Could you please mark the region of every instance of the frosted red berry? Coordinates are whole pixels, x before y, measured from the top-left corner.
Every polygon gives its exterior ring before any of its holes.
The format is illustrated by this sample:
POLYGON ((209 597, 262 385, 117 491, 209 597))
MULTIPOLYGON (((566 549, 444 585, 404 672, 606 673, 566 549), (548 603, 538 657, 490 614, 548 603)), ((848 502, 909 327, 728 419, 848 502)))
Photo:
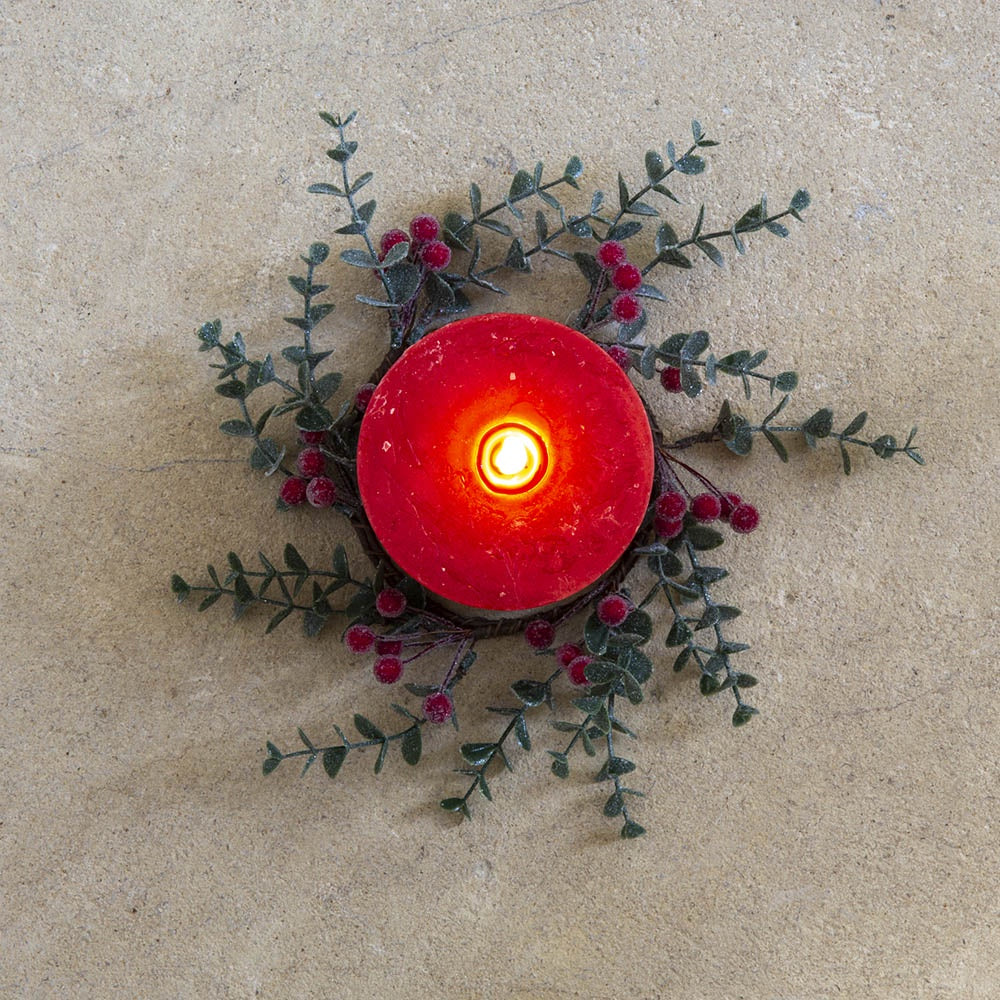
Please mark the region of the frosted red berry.
POLYGON ((373 666, 373 674, 378 681, 383 684, 393 684, 399 680, 403 672, 403 665, 401 659, 397 656, 387 656, 378 656, 373 666))
POLYGON ((557 661, 561 667, 566 668, 577 658, 583 655, 584 651, 578 644, 572 643, 567 643, 560 646, 556 652, 556 657, 557 661))
POLYGON ((637 320, 642 315, 642 307, 636 296, 629 292, 622 292, 613 299, 611 310, 613 318, 618 322, 625 323, 637 320))
POLYGON ((677 537, 682 533, 684 525, 683 519, 679 519, 673 520, 656 516, 654 519, 654 529, 659 538, 667 540, 677 537))
POLYGON ((424 266, 431 272, 438 272, 444 270, 451 261, 451 251, 446 244, 437 239, 426 244, 420 251, 420 259, 424 266))
POLYGON ((326 461, 323 452, 318 447, 310 447, 302 450, 297 457, 296 463, 299 472, 306 478, 312 478, 321 475, 325 470, 326 461))
POLYGON ((419 243, 427 243, 434 240, 438 237, 440 231, 440 227, 437 220, 433 215, 423 214, 412 218, 409 228, 412 238, 419 243))
POLYGON ((386 587, 377 595, 375 603, 376 610, 382 617, 390 619, 396 618, 402 615, 406 608, 407 604, 405 595, 398 589, 391 587, 386 587))
POLYGON ((657 499, 655 505, 655 515, 665 520, 676 520, 682 518, 687 510, 688 505, 687 500, 683 494, 676 490, 671 490, 660 495, 657 499))
POLYGON ((615 268, 611 278, 613 286, 620 291, 624 291, 631 292, 639 289, 642 283, 642 273, 639 268, 632 264, 628 263, 624 263, 615 268))
POLYGON ((605 625, 611 627, 618 627, 625 621, 632 609, 631 602, 620 594, 613 594, 605 597, 598 603, 596 611, 598 619, 605 625))
POLYGON ((627 256, 627 252, 625 247, 621 242, 613 240, 609 240, 602 243, 598 249, 596 256, 598 263, 606 270, 611 270, 617 266, 624 263, 627 256))
POLYGON ((428 721, 435 724, 442 724, 452 717, 454 706, 451 697, 442 690, 428 695, 423 702, 423 712, 428 721))
POLYGON ((310 445, 317 445, 323 442, 325 435, 325 431, 309 431, 299 430, 299 438, 302 443, 310 445))
POLYGON ((537 619, 527 624, 524 630, 524 635, 527 642, 531 647, 540 650, 549 648, 554 640, 556 632, 555 627, 550 623, 542 619, 537 619))
POLYGON ((732 513, 742 502, 742 498, 738 493, 728 492, 721 497, 721 510, 720 517, 724 520, 729 520, 732 513))
POLYGON ((306 500, 307 487, 307 480, 296 477, 287 477, 281 487, 279 493, 281 500, 286 504, 290 506, 296 506, 302 503, 306 500))
POLYGON ((586 669, 592 661, 591 657, 586 655, 582 655, 577 657, 566 667, 565 671, 568 678, 575 686, 586 686, 590 683, 586 676, 586 669))
POLYGON ((606 348, 608 356, 624 371, 628 371, 632 363, 630 352, 622 346, 616 344, 606 348))
POLYGON ((758 510, 750 503, 740 503, 732 512, 729 518, 730 525, 735 532, 743 534, 750 533, 756 529, 760 519, 758 510))
POLYGON ((344 634, 344 641, 350 651, 357 654, 365 653, 372 649, 376 642, 376 634, 368 625, 356 624, 349 627, 344 634))
POLYGON ((357 390, 354 400, 354 406, 361 413, 365 412, 375 391, 376 387, 374 383, 365 383, 357 390))
POLYGON ((323 476, 312 478, 306 489, 306 497, 309 503, 314 507, 322 509, 331 507, 336 500, 336 487, 332 480, 323 476))
POLYGON ((691 511, 696 520, 706 523, 716 520, 721 514, 722 506, 720 498, 716 494, 706 492, 695 496, 691 502, 691 511))
POLYGON ((388 639, 380 638, 376 640, 375 649, 378 655, 398 656, 402 653, 403 642, 399 639, 388 639))
POLYGON ((393 247, 402 243, 408 243, 410 239, 409 235, 401 229, 394 229, 386 232, 381 238, 380 245, 379 259, 383 261, 393 247))
POLYGON ((668 393, 681 393, 683 389, 681 381, 681 373, 679 368, 672 366, 668 366, 661 371, 660 380, 663 387, 668 393))

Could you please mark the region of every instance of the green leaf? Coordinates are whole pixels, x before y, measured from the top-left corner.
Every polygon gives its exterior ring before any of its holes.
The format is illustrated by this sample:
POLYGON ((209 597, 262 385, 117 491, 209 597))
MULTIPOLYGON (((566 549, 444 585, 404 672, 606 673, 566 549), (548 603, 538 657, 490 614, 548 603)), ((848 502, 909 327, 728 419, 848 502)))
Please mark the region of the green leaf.
POLYGON ((280 757, 269 756, 263 761, 262 768, 263 773, 265 776, 273 772, 281 762, 282 758, 280 757))
POLYGON ((809 207, 811 200, 809 193, 804 189, 799 189, 793 194, 789 207, 793 211, 800 212, 809 207))
POLYGON ((345 579, 349 577, 349 567, 348 560, 345 548, 342 544, 337 544, 334 550, 332 560, 332 566, 334 575, 341 579, 345 579))
POLYGON ((170 583, 171 591, 176 595, 179 602, 183 601, 191 594, 191 587, 184 579, 177 574, 172 575, 170 583))
POLYGON ((364 716, 360 714, 354 714, 354 726, 363 738, 369 740, 383 740, 386 736, 376 725, 364 716))
POLYGON ((585 623, 584 632, 585 645, 590 653, 597 655, 601 655, 606 651, 611 630, 597 618, 596 614, 592 614, 585 623))
POLYGON ((531 751, 531 741, 525 720, 523 714, 519 714, 515 720, 514 729, 514 735, 520 747, 526 751, 531 751))
POLYGON ((286 566, 293 572, 304 575, 309 573, 309 569, 307 564, 292 544, 289 543, 285 546, 283 555, 286 566))
POLYGON ((845 436, 850 436, 855 434, 862 429, 867 419, 867 412, 863 411, 856 416, 841 433, 845 436))
POLYGON ((490 742, 479 742, 477 743, 466 743, 461 746, 460 751, 461 755, 465 761, 474 767, 481 767, 489 761, 495 755, 497 748, 497 744, 490 742))
POLYGON ((536 707, 546 700, 549 689, 545 683, 526 679, 521 679, 512 684, 511 689, 517 698, 528 707, 536 707))
POLYGON ((351 248, 341 251, 340 258, 343 262, 355 267, 370 269, 377 269, 379 266, 379 260, 366 251, 359 248, 351 248))
POLYGON ((689 643, 693 635, 692 630, 685 620, 677 617, 666 638, 665 643, 668 646, 676 646, 685 645, 689 643))
POLYGON ((408 262, 403 262, 392 267, 384 272, 384 276, 392 301, 401 304, 408 302, 418 291, 420 283, 420 270, 414 265, 408 262))
POLYGON ((603 811, 604 815, 608 817, 614 817, 620 815, 624 806, 623 797, 620 791, 615 791, 606 802, 603 811))
POLYGON ((246 395, 246 387, 244 383, 235 379, 216 386, 215 391, 219 394, 227 398, 244 399, 246 395))
POLYGON ((786 371, 775 376, 772 382, 772 391, 775 390, 785 393, 789 393, 795 390, 798 385, 798 377, 796 372, 792 371, 786 371))
POLYGON ((648 177, 651 183, 656 183, 665 175, 666 171, 662 157, 657 152, 650 150, 645 155, 645 166, 648 177))
POLYGON ((307 189, 308 193, 331 195, 339 197, 345 197, 344 193, 338 186, 328 183, 313 183, 307 189))
POLYGON ((337 390, 340 386, 342 381, 342 374, 337 372, 328 373, 317 380, 314 387, 316 396, 323 402, 329 399, 337 390))
POLYGON ((815 413, 806 420, 802 427, 804 433, 816 438, 823 438, 829 435, 832 429, 833 417, 833 412, 828 408, 823 408, 815 413))
POLYGON ((745 704, 740 704, 733 713, 732 720, 732 726, 737 727, 744 725, 752 719, 759 712, 754 708, 745 704))
POLYGON ((455 813, 462 812, 468 815, 466 803, 464 799, 459 797, 451 797, 440 801, 440 807, 446 811, 455 813))
POLYGON ((508 250, 505 260, 505 266, 519 272, 530 272, 531 268, 530 263, 525 254, 524 248, 520 238, 515 238, 512 242, 508 250))
POLYGON ((636 822, 630 819, 623 826, 621 830, 621 837, 624 839, 635 839, 645 834, 646 829, 636 822))
POLYGON ((624 221, 614 226, 607 234, 607 239, 620 240, 626 240, 637 234, 642 230, 642 223, 633 220, 624 221))
POLYGON ((629 192, 625 181, 621 173, 619 172, 617 181, 618 185, 619 206, 622 213, 627 212, 629 205, 629 192))
POLYGON ((607 772, 609 775, 618 776, 633 772, 635 768, 634 762, 628 759, 620 757, 610 757, 607 762, 607 772))
POLYGON ((660 262, 683 269, 689 269, 693 267, 691 260, 678 250, 668 250, 659 254, 658 259, 660 262))
POLYGON ((310 245, 308 252, 308 256, 310 263, 317 265, 322 264, 328 257, 330 249, 327 244, 320 242, 315 242, 310 245))
POLYGON ((416 725, 405 731, 401 740, 401 751, 404 761, 411 766, 415 766, 419 762, 422 752, 422 735, 419 725, 416 725))
POLYGON ((583 173, 584 167, 582 160, 577 155, 572 155, 564 170, 563 177, 568 182, 578 180, 583 173))
POLYGON ((348 753, 346 746, 340 746, 336 747, 330 747, 325 750, 322 757, 322 764, 328 776, 332 779, 336 777, 348 753))
POLYGON ((314 638, 321 632, 327 621, 327 617, 318 613, 312 609, 304 613, 303 622, 304 632, 307 637, 314 638))
POLYGON ((721 252, 712 244, 707 241, 701 240, 697 240, 696 245, 714 264, 720 268, 724 266, 724 258, 721 252))
POLYGON ((565 779, 569 774, 569 767, 567 754, 549 750, 549 753, 553 758, 551 766, 552 773, 557 777, 565 779))
POLYGON ((265 634, 269 634, 277 628, 293 611, 293 607, 290 605, 276 612, 269 622, 265 630, 265 634))
POLYGON ((781 238, 786 238, 789 234, 788 228, 782 224, 775 221, 772 221, 765 223, 765 228, 772 234, 781 238))
POLYGON ((511 201, 519 200, 531 194, 535 189, 535 183, 532 174, 522 169, 517 171, 512 181, 508 196, 511 201))
POLYGON ((775 451, 781 461, 787 463, 789 459, 787 450, 782 441, 770 430, 763 428, 762 432, 769 443, 775 451))

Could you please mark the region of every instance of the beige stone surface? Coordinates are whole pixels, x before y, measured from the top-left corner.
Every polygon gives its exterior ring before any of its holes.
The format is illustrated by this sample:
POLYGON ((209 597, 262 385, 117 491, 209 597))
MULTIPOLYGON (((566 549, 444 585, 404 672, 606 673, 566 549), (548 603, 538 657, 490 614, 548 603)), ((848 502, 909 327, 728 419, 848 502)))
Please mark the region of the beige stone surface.
MULTIPOLYGON (((0 801, 0 995, 7 997, 284 997, 765 998, 990 998, 999 996, 996 352, 998 323, 1000 43, 994 2, 565 2, 153 3, 15 0, 0 6, 3 283, 0 291, 3 658, 0 801), (676 225, 688 226, 702 200, 711 224, 730 220, 766 189, 776 205, 805 185, 814 204, 788 241, 755 237, 748 256, 663 277, 671 301, 654 313, 654 335, 705 327, 722 347, 763 347, 802 376, 798 414, 829 403, 845 420, 864 407, 876 432, 919 427, 926 468, 860 455, 846 480, 830 447, 783 465, 763 451, 749 464, 712 452, 705 466, 760 501, 763 529, 724 550, 733 574, 722 593, 746 611, 738 623, 762 716, 743 731, 729 728, 730 704, 703 699, 657 643, 658 673, 634 721, 644 839, 622 845, 582 762, 565 784, 550 777, 544 747, 558 745, 539 720, 536 745, 460 826, 433 804, 462 787, 450 738, 438 733, 419 769, 351 760, 334 784, 321 773, 259 775, 264 739, 290 746, 299 723, 318 739, 360 708, 385 722, 389 701, 331 634, 309 642, 291 625, 265 638, 263 619, 175 605, 166 588, 173 569, 197 579, 206 561, 294 544, 322 559, 338 533, 329 519, 274 512, 270 484, 250 476, 240 443, 214 430, 230 413, 194 345, 193 330, 216 315, 263 351, 283 345, 297 253, 344 222, 333 203, 304 190, 330 175, 320 111, 359 108, 359 165, 373 170, 382 226, 462 203, 469 180, 500 193, 517 167, 583 156, 589 190, 641 175, 643 151, 686 136, 693 116, 721 143, 705 176, 677 184, 676 225)), ((361 273, 334 263, 326 269, 340 306, 322 335, 354 385, 379 355, 380 327, 351 300, 367 287, 361 273)), ((582 291, 573 270, 551 265, 503 305, 564 318, 582 291)), ((497 700, 524 668, 523 645, 510 639, 481 657, 475 702, 497 700)), ((698 425, 719 401, 657 401, 671 427, 698 425)), ((483 712, 467 708, 466 738, 495 731, 483 712)))

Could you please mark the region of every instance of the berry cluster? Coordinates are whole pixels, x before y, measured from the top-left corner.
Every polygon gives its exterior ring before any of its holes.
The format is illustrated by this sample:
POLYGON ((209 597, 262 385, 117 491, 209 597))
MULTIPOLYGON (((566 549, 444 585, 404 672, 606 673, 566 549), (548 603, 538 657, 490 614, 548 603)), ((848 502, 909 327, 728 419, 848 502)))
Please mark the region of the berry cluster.
MULTIPOLYGON (((422 654, 422 650, 403 660, 404 639, 398 636, 381 636, 368 624, 354 623, 345 630, 343 640, 348 649, 355 654, 374 653, 373 674, 377 682, 388 685, 397 683, 402 677, 406 663, 422 654)), ((391 621, 402 617, 408 608, 406 596, 395 587, 383 587, 375 597, 375 609, 382 619, 391 621)), ((423 705, 424 714, 428 721, 437 724, 442 724, 450 719, 455 708, 450 694, 443 689, 432 692, 425 697, 423 705)))
MULTIPOLYGON (((626 246, 617 240, 606 240, 599 246, 596 256, 597 261, 617 293, 611 303, 611 316, 618 323, 629 323, 638 320, 644 311, 636 293, 642 285, 642 272, 638 267, 628 261, 626 246)), ((619 355, 613 357, 622 367, 626 367, 619 355)))
MULTIPOLYGON (((591 684, 585 673, 594 658, 587 653, 584 643, 568 642, 561 645, 553 651, 557 662, 571 683, 579 687, 586 687, 591 684)), ((604 597, 598 601, 595 611, 596 619, 609 629, 616 629, 623 625, 635 606, 626 596, 616 593, 604 597)), ((556 637, 556 627, 546 619, 535 619, 524 627, 524 638, 531 647, 540 652, 551 651, 556 637)))
POLYGON ((280 500, 289 507, 299 505, 307 501, 314 508, 329 508, 336 502, 337 494, 335 483, 326 475, 326 456, 321 445, 325 435, 322 431, 300 431, 299 436, 303 446, 296 458, 296 469, 299 475, 291 475, 286 478, 279 491, 280 500))
POLYGON ((658 537, 668 540, 682 534, 687 514, 696 522, 707 524, 720 519, 727 522, 734 531, 741 534, 751 533, 758 526, 760 518, 756 507, 744 501, 739 494, 731 492, 724 493, 717 491, 703 492, 689 498, 679 489, 671 489, 660 495, 655 502, 654 526, 658 537))
POLYGON ((379 258, 382 262, 394 247, 401 244, 408 244, 408 258, 411 262, 419 264, 428 271, 436 273, 445 270, 451 261, 451 251, 447 244, 438 238, 441 230, 437 219, 433 215, 421 214, 411 220, 408 233, 399 229, 388 230, 381 238, 379 249, 379 258))

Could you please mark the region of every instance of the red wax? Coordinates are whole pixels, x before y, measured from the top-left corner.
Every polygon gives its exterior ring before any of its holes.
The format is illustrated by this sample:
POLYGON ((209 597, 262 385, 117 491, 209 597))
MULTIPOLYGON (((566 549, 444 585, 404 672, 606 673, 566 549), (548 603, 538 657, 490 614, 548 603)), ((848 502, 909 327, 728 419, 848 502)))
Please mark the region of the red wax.
POLYGON ((358 447, 358 479, 363 505, 374 531, 394 564, 437 595, 471 608, 499 611, 529 610, 560 601, 586 588, 614 565, 636 534, 649 503, 653 477, 653 442, 645 408, 626 374, 600 347, 578 332, 548 319, 514 314, 487 314, 455 322, 430 334, 408 349, 381 380, 365 412, 358 447))

